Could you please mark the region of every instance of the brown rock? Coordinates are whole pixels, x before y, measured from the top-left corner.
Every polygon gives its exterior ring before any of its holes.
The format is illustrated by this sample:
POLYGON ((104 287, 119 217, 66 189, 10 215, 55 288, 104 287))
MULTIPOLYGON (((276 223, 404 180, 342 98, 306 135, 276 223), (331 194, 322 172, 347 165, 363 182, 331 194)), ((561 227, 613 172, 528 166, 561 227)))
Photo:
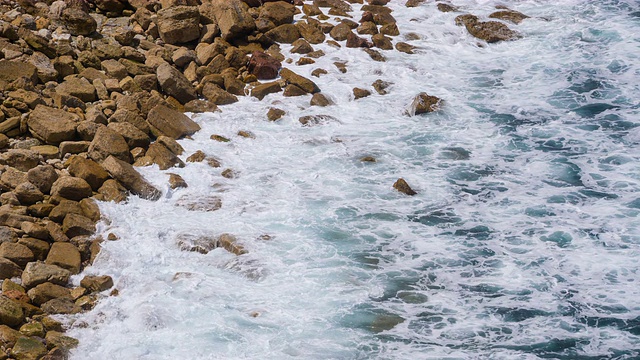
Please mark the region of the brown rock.
POLYGON ((49 193, 52 185, 58 178, 58 176, 54 168, 50 165, 41 165, 30 169, 27 173, 27 178, 29 182, 33 184, 43 193, 49 193))
POLYGON ((0 296, 0 322, 4 325, 12 326, 16 326, 23 322, 24 318, 24 314, 21 307, 19 303, 4 296, 0 296))
POLYGON ((83 278, 81 282, 81 286, 87 289, 91 292, 99 292, 104 291, 114 286, 113 280, 110 276, 106 275, 100 276, 94 276, 88 275, 83 278))
POLYGON ((8 165, 21 171, 27 171, 37 166, 39 162, 39 158, 37 153, 31 150, 19 149, 10 149, 0 155, 0 164, 8 165))
POLYGON ((67 284, 71 275, 70 271, 55 265, 47 264, 40 261, 28 263, 22 273, 22 285, 28 289, 47 282, 63 286, 67 284))
POLYGON ((8 279, 22 275, 22 269, 17 264, 10 260, 0 256, 0 279, 8 279))
POLYGON ((295 24, 301 36, 307 41, 312 44, 320 44, 325 41, 326 37, 322 30, 318 27, 314 25, 304 21, 300 21, 295 24))
POLYGON ((91 198, 87 198, 80 201, 79 204, 82 210, 82 214, 88 218, 95 222, 99 221, 101 217, 101 214, 98 206, 95 200, 91 198))
POLYGON ((186 103, 184 107, 186 112, 196 113, 211 112, 215 112, 219 110, 216 104, 208 100, 196 99, 186 103))
POLYGON ((265 33, 266 38, 273 42, 280 43, 286 43, 290 44, 301 37, 298 27, 293 24, 283 24, 265 33))
POLYGON ((45 227, 41 224, 28 222, 21 223, 21 230, 28 236, 44 240, 48 240, 49 234, 45 227))
POLYGON ((195 211, 210 212, 215 211, 221 208, 222 202, 220 198, 216 196, 208 195, 197 197, 197 198, 184 195, 176 202, 176 206, 182 207, 190 211, 195 211))
POLYGON ((200 130, 200 126, 188 117, 182 113, 162 105, 157 105, 148 114, 147 120, 152 127, 152 131, 158 136, 163 135, 176 139, 182 138, 187 135, 191 135, 200 130))
POLYGON ((218 239, 218 246, 223 248, 228 251, 236 255, 242 255, 247 253, 243 246, 237 243, 237 238, 230 234, 222 234, 218 239))
POLYGON ((320 68, 316 69, 314 69, 311 74, 311 75, 317 77, 321 77, 319 76, 325 74, 329 73, 325 70, 320 68))
POLYGON ((127 197, 127 192, 125 188, 117 181, 113 179, 110 179, 106 181, 98 191, 104 201, 113 201, 117 203, 124 201, 126 201, 127 197))
POLYGON ((79 156, 73 156, 68 161, 68 170, 71 175, 75 177, 80 178, 86 181, 94 191, 97 191, 109 177, 108 173, 96 162, 90 159, 86 159, 79 156))
POLYGON ((372 95, 371 94, 371 92, 369 90, 360 88, 355 88, 354 87, 353 92, 355 99, 358 99, 372 95))
POLYGON ((161 192, 148 182, 128 163, 122 161, 110 155, 102 164, 102 165, 112 177, 120 182, 126 188, 134 194, 139 196, 144 199, 152 200, 156 200, 161 196, 161 192))
POLYGON ((197 7, 189 6, 175 6, 161 9, 157 14, 156 22, 159 35, 164 42, 170 44, 176 44, 183 43, 198 39, 200 35, 199 23, 200 17, 197 7))
POLYGON ((62 199, 49 214, 49 219, 58 223, 62 223, 62 222, 67 215, 71 213, 76 214, 82 215, 83 213, 81 208, 78 202, 70 200, 62 199))
POLYGON ((10 61, 3 59, 0 62, 0 82, 4 82, 9 83, 13 82, 18 79, 23 78, 27 78, 34 86, 38 80, 37 69, 34 65, 21 61, 10 61))
POLYGON ((42 358, 43 356, 47 354, 47 349, 45 345, 39 340, 35 338, 27 337, 21 337, 16 340, 15 346, 12 348, 10 353, 13 358, 23 360, 34 360, 42 358))
POLYGON ((55 181, 51 188, 51 196, 59 196, 67 199, 72 200, 78 201, 84 198, 88 197, 92 195, 92 190, 90 185, 83 179, 75 177, 69 176, 62 177, 55 181))
POLYGON ((31 205, 43 200, 44 194, 34 185, 29 182, 24 182, 16 187, 13 191, 19 201, 21 205, 31 205))
POLYGON ((170 173, 169 184, 171 189, 184 188, 188 187, 188 185, 184 179, 179 175, 178 174, 170 173))
POLYGON ((77 7, 66 7, 62 12, 60 19, 68 29, 70 34, 75 36, 80 35, 88 35, 96 31, 97 27, 97 22, 88 13, 77 7))
POLYGON ((162 63, 157 69, 156 73, 158 82, 165 93, 175 98, 183 104, 196 99, 197 95, 195 89, 182 73, 167 63, 162 63))
MULTIPOLYGON (((44 240, 28 237, 24 237, 19 240, 19 243, 27 247, 33 252, 35 260, 43 260, 45 259, 50 247, 48 242, 44 240)), ((47 240, 49 235, 47 230, 46 234, 47 236, 47 240)))
POLYGON ((295 73, 287 68, 283 68, 280 73, 280 76, 289 83, 297 86, 302 89, 308 93, 315 93, 320 91, 317 85, 312 81, 295 73))
POLYGON ((403 52, 409 54, 414 54, 413 49, 414 51, 415 47, 407 43, 403 42, 398 42, 395 47, 397 51, 403 52))
POLYGON ((516 39, 520 37, 518 33, 512 30, 506 25, 500 22, 494 21, 480 22, 476 16, 469 14, 459 15, 455 20, 458 26, 464 25, 470 34, 475 37, 486 41, 489 43, 516 39))
POLYGON ((69 240, 67 236, 64 233, 60 225, 52 221, 50 221, 46 223, 46 227, 49 232, 50 236, 51 239, 55 242, 68 242, 69 240))
POLYGON ((79 77, 69 77, 63 82, 59 84, 56 88, 56 93, 63 95, 76 97, 85 102, 92 102, 97 100, 97 97, 95 87, 87 79, 79 77))
POLYGON ((239 0, 208 0, 203 3, 202 7, 207 7, 214 17, 220 29, 221 35, 225 40, 230 40, 239 36, 252 32, 255 28, 255 23, 248 10, 248 6, 243 2, 239 0))
POLYGON ((5 242, 0 245, 0 257, 4 258, 20 266, 24 266, 30 261, 34 261, 34 254, 29 248, 24 245, 17 243, 13 243, 5 242))
POLYGON ((529 16, 514 10, 505 9, 503 10, 497 11, 489 15, 489 18, 495 18, 511 22, 515 24, 519 24, 525 19, 529 18, 529 16))
POLYGON ((94 222, 90 219, 84 216, 76 214, 67 214, 63 222, 63 230, 68 237, 72 238, 76 236, 87 235, 92 235, 95 231, 95 226, 94 222))
POLYGON ((382 34, 376 34, 372 36, 373 45, 377 47, 384 50, 391 50, 393 49, 393 45, 390 38, 382 34))
POLYGON ((267 2, 260 8, 259 17, 270 20, 276 25, 289 24, 293 22, 294 13, 296 9, 293 5, 283 1, 278 1, 274 2, 267 2))
POLYGON ((177 156, 163 145, 157 142, 150 145, 146 153, 153 163, 158 164, 160 170, 165 170, 175 166, 184 167, 185 165, 177 156))
POLYGON ((73 274, 79 273, 81 265, 81 258, 80 253, 76 247, 72 244, 67 242, 56 242, 51 245, 50 250, 46 259, 46 264, 55 265, 68 270, 73 274))
POLYGON ((127 70, 121 63, 114 59, 109 59, 101 62, 101 69, 105 72, 107 76, 120 80, 124 79, 128 75, 127 70))
MULTIPOLYGON (((349 32, 347 36, 346 47, 351 48, 357 48, 361 47, 366 48, 372 47, 371 46, 370 42, 363 38, 361 38, 356 35, 352 32, 349 32)), ((374 37, 379 36, 384 36, 380 34, 376 34, 378 35, 374 35, 374 37)))
POLYGON ((42 218, 48 216, 50 212, 55 206, 52 204, 35 204, 28 207, 28 211, 29 215, 42 218))
POLYGON ((333 103, 334 102, 322 93, 317 93, 312 96, 312 97, 310 101, 310 105, 313 106, 318 106, 323 107, 335 104, 333 103))
POLYGON ((441 99, 423 92, 417 95, 410 106, 410 115, 416 115, 424 113, 427 113, 439 110, 442 104, 441 99))
POLYGON ((283 94, 283 96, 287 97, 302 96, 307 94, 308 93, 299 87, 293 84, 290 84, 285 87, 283 94))
POLYGON ((12 348, 15 344, 18 338, 24 338, 24 336, 19 332, 5 325, 0 325, 0 344, 4 347, 8 348, 12 348))
POLYGON ((287 113, 283 110, 276 108, 270 108, 267 113, 267 117, 269 121, 275 121, 281 118, 287 113))
MULTIPOLYGON (((62 286, 53 284, 49 282, 45 282, 36 286, 28 291, 27 294, 31 300, 35 305, 41 305, 45 303, 50 300, 58 298, 64 298, 71 299, 70 290, 62 286)), ((57 243, 53 245, 63 244, 72 245, 68 243, 57 243)))
POLYGON ((203 151, 199 150, 198 150, 187 158, 187 162, 202 162, 206 158, 206 154, 203 151))
POLYGON ((54 331, 48 331, 46 335, 45 340, 49 347, 53 347, 59 349, 64 353, 78 346, 78 340, 74 338, 67 336, 60 332, 54 331))
POLYGON ((125 140, 129 148, 133 149, 137 147, 147 148, 149 145, 151 140, 147 134, 139 129, 131 123, 125 122, 111 122, 107 127, 117 133, 121 135, 125 140))
POLYGON ((340 41, 347 40, 348 35, 352 33, 350 26, 345 23, 341 23, 333 27, 333 28, 329 33, 332 38, 337 41, 340 41))
POLYGON ((250 91, 251 96, 253 96, 261 100, 267 95, 272 93, 276 93, 281 91, 280 83, 276 81, 264 83, 254 86, 250 91))
POLYGON ((391 85, 391 83, 378 79, 372 85, 377 92, 381 95, 385 95, 388 93, 386 89, 391 85))
POLYGON ((129 148, 125 139, 119 134, 114 131, 103 126, 98 128, 92 141, 89 147, 89 156, 95 161, 100 162, 109 156, 112 155, 124 161, 130 161, 129 148))
POLYGON ((399 178, 393 185, 394 188, 399 191, 405 194, 410 195, 416 195, 417 193, 412 189, 411 188, 403 178, 399 178))
POLYGON ((76 115, 62 110, 49 107, 42 105, 38 105, 30 114, 27 123, 29 130, 33 136, 48 144, 56 145, 65 140, 73 140, 76 133, 76 127, 80 118, 76 115))
POLYGON ((309 53, 313 51, 313 47, 309 44, 309 42, 303 39, 298 39, 291 45, 293 46, 291 50, 289 50, 293 53, 305 54, 309 53))
POLYGON ((304 126, 307 127, 326 124, 330 122, 338 122, 338 120, 332 116, 328 115, 306 115, 308 116, 303 116, 299 118, 299 122, 304 126))
POLYGON ((458 8, 449 4, 443 3, 438 3, 437 6, 438 10, 442 12, 453 12, 458 11, 458 8))
POLYGON ((206 83, 203 88, 202 95, 212 102, 218 105, 224 105, 233 103, 238 101, 238 98, 234 95, 226 91, 219 86, 214 83, 206 83))
POLYGON ((373 49, 372 49, 367 48, 363 49, 370 57, 372 60, 380 62, 385 62, 386 60, 386 58, 379 52, 373 49))

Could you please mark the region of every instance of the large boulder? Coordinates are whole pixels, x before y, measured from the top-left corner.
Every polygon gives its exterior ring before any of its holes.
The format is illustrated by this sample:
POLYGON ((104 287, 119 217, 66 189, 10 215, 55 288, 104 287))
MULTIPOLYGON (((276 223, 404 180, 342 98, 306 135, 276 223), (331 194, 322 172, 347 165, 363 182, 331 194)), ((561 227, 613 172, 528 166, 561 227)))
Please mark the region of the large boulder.
POLYGON ((320 92, 319 87, 312 81, 302 76, 301 76, 286 68, 283 68, 280 73, 280 76, 290 84, 296 85, 303 90, 308 93, 315 93, 320 92))
POLYGON ((247 4, 239 0, 211 0, 203 3, 202 7, 207 7, 214 17, 220 29, 222 37, 226 40, 230 40, 239 36, 251 33, 255 28, 255 22, 248 10, 249 8, 247 4))
POLYGON ((24 319, 24 314, 22 308, 19 303, 4 296, 0 296, 0 322, 4 325, 12 326, 16 326, 20 324, 24 319))
POLYGON ((71 176, 65 176, 60 178, 54 182, 51 188, 51 196, 59 196, 70 200, 79 201, 83 199, 92 195, 92 190, 90 185, 83 179, 71 176))
POLYGON ((71 77, 66 80, 56 87, 56 93, 63 95, 76 97, 84 102, 92 102, 97 100, 96 90, 94 86, 85 78, 81 77, 71 77))
POLYGON ((276 59, 268 54, 260 51, 256 51, 252 53, 249 63, 248 68, 249 72, 254 75, 260 80, 275 79, 278 75, 281 68, 281 62, 276 59))
POLYGON ((30 169, 27 173, 27 180, 31 183, 38 187, 39 190, 43 193, 49 193, 52 185, 58 179, 58 175, 53 166, 49 165, 41 165, 30 169))
POLYGON ((184 114, 180 112, 163 105, 156 105, 148 114, 147 120, 156 136, 164 135, 176 139, 178 139, 187 135, 191 135, 200 130, 200 126, 184 114))
POLYGON ((110 155, 102 164, 103 166, 112 177, 117 180, 132 193, 139 196, 144 199, 155 200, 159 199, 161 195, 161 192, 140 175, 129 163, 120 160, 110 155))
POLYGON ((68 237, 71 238, 78 236, 87 235, 92 235, 96 230, 94 222, 90 219, 82 215, 74 214, 67 214, 63 222, 63 230, 68 237))
POLYGON ((72 156, 68 162, 68 170, 71 175, 85 180, 95 192, 96 192, 109 177, 108 173, 96 162, 90 159, 86 159, 80 156, 72 156))
POLYGON ((21 149, 11 149, 6 152, 1 154, 0 155, 0 164, 8 165, 21 171, 28 171, 33 168, 37 166, 39 162, 39 158, 37 153, 31 150, 21 149))
POLYGON ((161 143, 156 142, 150 145, 146 153, 153 163, 158 164, 160 170, 165 170, 175 166, 182 167, 186 165, 177 156, 161 143))
POLYGON ((289 24, 293 22, 293 18, 295 13, 295 6, 286 2, 282 1, 278 1, 274 2, 269 2, 264 4, 261 8, 259 14, 259 18, 267 19, 272 22, 276 25, 289 24))
MULTIPOLYGON (((64 298, 71 299, 71 295, 69 289, 59 285, 53 284, 49 282, 45 282, 36 286, 28 291, 27 294, 31 300, 33 304, 37 305, 41 305, 53 299, 60 298, 64 298)), ((74 246, 69 243, 55 243, 58 244, 64 244, 74 246)))
POLYGON ((76 36, 79 35, 88 35, 94 32, 97 28, 97 23, 95 19, 86 12, 81 9, 77 7, 66 7, 62 12, 60 19, 64 24, 72 35, 76 36))
POLYGON ((18 276, 22 275, 22 269, 18 265, 11 261, 3 257, 0 257, 0 279, 9 279, 18 276))
POLYGON ((24 360, 39 359, 47 354, 47 348, 44 343, 36 338, 28 337, 23 337, 17 339, 15 344, 10 353, 12 358, 24 360))
POLYGON ((61 109, 57 109, 42 105, 38 105, 30 114, 27 122, 28 128, 33 136, 48 144, 57 145, 61 142, 67 140, 74 140, 76 133, 76 128, 80 119, 78 115, 67 112, 61 109))
POLYGON ((25 266, 29 262, 34 260, 34 254, 29 248, 24 245, 17 243, 13 243, 5 242, 0 245, 0 256, 11 261, 20 266, 25 266))
POLYGON ((178 70, 166 62, 157 67, 156 73, 158 82, 165 93, 175 98, 183 104, 188 102, 197 98, 196 90, 189 80, 178 70))
POLYGON ((44 194, 34 185, 29 182, 25 182, 15 187, 14 192, 21 205, 32 205, 44 199, 44 194))
POLYGON ((501 41, 512 40, 516 39, 520 37, 518 33, 510 29, 506 24, 495 21, 489 21, 485 22, 479 21, 477 16, 470 14, 456 16, 455 20, 456 24, 460 26, 464 25, 470 34, 475 37, 486 41, 489 43, 493 43, 501 41))
POLYGON ((108 128, 116 132, 122 136, 126 141, 130 149, 133 149, 137 147, 147 148, 150 143, 150 139, 148 135, 144 132, 131 123, 127 122, 113 122, 108 125, 108 128))
POLYGON ((68 270, 60 267, 56 265, 48 264, 40 261, 28 263, 22 273, 22 286, 28 289, 46 282, 64 286, 69 280, 72 273, 68 270))
POLYGON ((281 87, 279 82, 275 81, 271 82, 264 83, 257 85, 251 89, 251 95, 261 100, 267 95, 272 93, 276 93, 281 91, 281 87))
POLYGON ((27 78, 31 83, 35 85, 38 81, 38 77, 37 68, 33 65, 29 63, 22 61, 10 61, 3 59, 0 62, 0 82, 10 83, 20 78, 27 78))
POLYGON ((297 26, 293 24, 284 24, 270 30, 265 33, 265 37, 270 41, 277 43, 285 43, 290 44, 301 37, 300 33, 297 26))
POLYGON ((68 270, 73 274, 79 273, 81 264, 81 256, 79 251, 71 242, 56 242, 52 244, 45 262, 50 265, 55 265, 68 270))
POLYGON ((130 162, 130 155, 129 148, 125 139, 119 134, 114 131, 103 126, 101 126, 97 131, 89 147, 89 155, 94 161, 101 162, 109 156, 112 155, 124 161, 130 162))
POLYGON ((200 15, 197 7, 189 6, 172 6, 174 7, 164 8, 159 11, 156 21, 159 35, 164 42, 170 44, 176 44, 183 43, 198 39, 200 35, 199 23, 200 21, 200 15))

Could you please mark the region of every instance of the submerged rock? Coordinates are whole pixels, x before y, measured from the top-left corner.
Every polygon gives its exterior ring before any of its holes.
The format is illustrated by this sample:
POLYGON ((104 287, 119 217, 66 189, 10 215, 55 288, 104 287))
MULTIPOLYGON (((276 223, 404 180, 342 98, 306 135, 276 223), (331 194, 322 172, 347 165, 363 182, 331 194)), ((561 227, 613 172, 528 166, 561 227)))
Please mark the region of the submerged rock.
POLYGON ((417 194, 408 184, 403 178, 399 178, 393 185, 394 188, 400 192, 404 193, 404 194, 412 196, 417 194))
POLYGON ((410 106, 409 111, 409 115, 413 116, 425 113, 433 112, 439 110, 442 104, 442 100, 437 97, 428 95, 425 91, 416 96, 410 106))
POLYGON ((512 30, 506 25, 503 23, 495 21, 489 21, 485 22, 479 21, 477 16, 470 14, 456 16, 455 20, 456 24, 460 26, 464 25, 470 34, 475 37, 486 41, 489 43, 493 43, 501 41, 512 40, 516 39, 520 37, 518 33, 512 30))

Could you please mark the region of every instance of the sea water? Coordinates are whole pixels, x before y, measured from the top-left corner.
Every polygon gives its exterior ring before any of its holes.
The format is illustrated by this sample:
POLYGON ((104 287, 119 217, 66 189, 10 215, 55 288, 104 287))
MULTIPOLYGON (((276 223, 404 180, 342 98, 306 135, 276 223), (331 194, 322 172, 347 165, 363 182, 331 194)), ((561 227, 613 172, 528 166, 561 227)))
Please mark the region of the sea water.
MULTIPOLYGON (((119 240, 105 242, 97 260, 84 274, 111 274, 120 295, 102 298, 92 311, 65 319, 71 327, 68 334, 81 340, 73 359, 539 359, 640 358, 640 221, 640 114, 640 4, 631 0, 521 0, 507 5, 532 17, 510 27, 523 35, 519 40, 490 44, 477 40, 455 24, 454 17, 465 11, 486 18, 502 1, 455 0, 462 12, 442 14, 430 0, 415 8, 406 8, 403 0, 389 3, 402 34, 394 39, 415 45, 415 55, 382 50, 387 62, 375 62, 361 49, 313 45, 327 54, 309 66, 284 65, 313 80, 336 104, 325 108, 309 106, 310 96, 287 98, 275 93, 260 101, 247 96, 215 113, 190 115, 203 129, 190 139, 180 140, 187 156, 199 150, 222 161, 221 169, 198 162, 160 172, 155 165, 139 171, 164 192, 156 203, 132 197, 126 204, 101 203, 104 218, 97 232, 117 234, 119 240), (205 254, 180 250, 177 239, 184 234, 214 236, 232 233, 248 252, 238 257, 220 248, 205 254), (422 91, 444 99, 444 108, 436 113, 408 117, 413 97, 422 91), (219 196, 223 207, 213 212, 191 211, 175 205, 186 199, 196 201, 219 196), (297 118, 307 115, 329 115, 334 119, 318 126, 303 127, 297 118), (169 171, 183 176, 189 187, 172 191, 167 184, 169 171), (394 190, 391 185, 402 176, 418 194, 410 197, 394 190), (281 121, 269 122, 265 115, 272 106, 287 111, 281 121), (378 79, 391 83, 387 95, 378 95, 370 85, 378 79), (354 101, 353 87, 371 89, 374 95, 354 101), (230 138, 228 143, 209 140, 212 133, 230 138), (329 71, 316 79, 310 73, 316 67, 329 71), (234 169, 235 179, 220 176, 225 168, 234 169), (333 63, 346 61, 347 73, 341 73, 333 63), (237 136, 239 130, 251 131, 255 138, 237 136), (373 156, 377 162, 361 162, 363 156, 373 156)), ((289 53, 291 45, 282 45, 283 53, 294 62, 301 56, 289 53)), ((360 5, 354 4, 354 16, 358 21, 360 5)))

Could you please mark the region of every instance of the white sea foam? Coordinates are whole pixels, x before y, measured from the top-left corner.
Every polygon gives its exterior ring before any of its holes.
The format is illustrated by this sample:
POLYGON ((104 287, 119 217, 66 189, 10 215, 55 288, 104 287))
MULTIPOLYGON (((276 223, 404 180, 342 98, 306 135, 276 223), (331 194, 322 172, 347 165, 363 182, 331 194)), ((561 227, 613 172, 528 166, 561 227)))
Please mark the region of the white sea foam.
MULTIPOLYGON (((640 350, 638 265, 640 236, 638 229, 640 166, 638 151, 638 30, 637 3, 620 1, 517 1, 509 6, 533 17, 514 27, 524 36, 518 41, 482 45, 454 23, 455 13, 439 13, 431 1, 417 8, 404 8, 404 0, 390 2, 402 34, 419 33, 420 40, 406 40, 419 49, 414 55, 384 50, 387 62, 374 62, 362 50, 313 45, 327 54, 311 66, 285 65, 312 79, 338 104, 325 108, 309 107, 309 96, 290 98, 270 94, 262 101, 247 97, 217 113, 192 116, 203 128, 190 140, 181 140, 187 155, 199 150, 221 159, 223 167, 216 170, 202 163, 160 172, 155 166, 139 170, 166 193, 157 203, 133 198, 126 204, 100 204, 107 220, 98 231, 116 233, 122 239, 105 243, 99 258, 87 272, 112 275, 121 295, 102 299, 93 311, 77 316, 69 333, 81 341, 73 356, 78 359, 232 359, 477 358, 532 359, 542 356, 573 358, 580 356, 634 358, 640 350), (238 257, 218 248, 206 255, 178 250, 177 234, 235 234, 249 253, 238 257), (414 95, 424 91, 447 102, 442 113, 411 117, 404 114, 414 95), (173 205, 183 196, 200 197, 218 195, 224 206, 215 212, 191 212, 173 205), (352 87, 368 88, 377 78, 393 83, 387 96, 375 95, 353 101, 352 87), (315 127, 301 127, 297 118, 312 114, 328 114, 339 120, 315 127), (412 198, 394 191, 390 185, 401 176, 419 193, 412 198), (179 173, 189 185, 188 189, 167 190, 167 172, 179 173), (288 112, 280 122, 266 121, 266 111, 274 105, 288 112), (219 175, 224 167, 233 169, 238 177, 229 180, 219 175), (209 140, 212 133, 230 137, 230 144, 209 140), (348 72, 342 75, 332 63, 346 60, 348 72), (310 77, 311 70, 320 67, 330 72, 318 78, 310 77), (609 109, 579 108, 591 103, 617 106, 609 109), (238 130, 251 130, 256 139, 237 137, 238 130), (364 155, 375 156, 377 163, 359 162, 364 155), (261 234, 271 235, 272 240, 256 240, 261 234)), ((455 1, 464 10, 486 17, 500 1, 455 1)))

